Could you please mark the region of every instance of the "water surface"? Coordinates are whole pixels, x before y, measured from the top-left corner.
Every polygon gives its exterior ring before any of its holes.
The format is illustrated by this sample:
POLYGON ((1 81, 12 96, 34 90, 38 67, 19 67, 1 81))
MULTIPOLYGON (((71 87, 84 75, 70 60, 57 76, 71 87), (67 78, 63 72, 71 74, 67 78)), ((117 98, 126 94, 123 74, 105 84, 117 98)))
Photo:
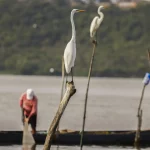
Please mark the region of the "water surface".
MULTIPOLYGON (((138 150, 132 147, 119 147, 109 146, 105 147, 99 146, 85 146, 84 145, 83 150, 138 150)), ((80 150, 80 147, 78 146, 61 146, 58 148, 57 146, 53 146, 52 145, 51 150, 80 150)), ((22 149, 22 146, 18 146, 14 145, 15 146, 0 146, 0 150, 31 150, 29 149, 22 149)), ((34 150, 42 150, 43 148, 43 146, 42 145, 38 145, 34 150)), ((139 150, 150 150, 150 148, 142 148, 139 150)))
MULTIPOLYGON (((132 79, 116 78, 92 78, 91 80, 89 94, 87 110, 86 126, 85 127, 86 130, 129 130, 136 129, 137 125, 137 119, 136 117, 138 105, 143 85, 142 84, 142 79, 138 79, 130 78, 132 79)), ((47 130, 58 108, 60 100, 61 77, 34 76, 0 75, 0 111, 1 109, 0 118, 0 130, 22 130, 21 115, 19 104, 19 98, 22 93, 28 88, 33 88, 38 98, 38 121, 37 130, 47 130)), ((81 130, 82 123, 85 94, 87 82, 87 78, 79 77, 75 77, 74 81, 77 92, 71 99, 64 113, 60 123, 60 129, 81 130)), ((142 129, 150 129, 150 87, 147 85, 145 92, 144 98, 142 106, 143 110, 143 120, 142 129)), ((134 149, 131 147, 103 147, 94 146, 90 147, 84 147, 84 150, 116 150, 127 150, 134 149)), ((0 150, 22 150, 22 146, 13 145, 15 146, 0 146, 0 150)), ((78 150, 81 149, 77 146, 70 147, 66 146, 61 146, 60 149, 63 150, 78 150)), ((36 148, 36 150, 42 150, 43 146, 39 145, 36 148)), ((52 146, 51 150, 55 150, 58 148, 56 146, 52 146)), ((150 149, 150 148, 143 148, 140 150, 150 149)))
MULTIPOLYGON (((142 88, 142 79, 134 79, 112 78, 92 78, 90 85, 88 103, 87 107, 86 130, 126 130, 135 129, 137 126, 137 117, 136 119, 137 110, 142 88)), ((0 78, 1 83, 0 86, 0 111, 1 109, 0 118, 0 130, 22 130, 21 117, 21 113, 19 105, 19 98, 22 92, 26 91, 27 88, 33 88, 38 97, 38 121, 37 130, 47 130, 57 110, 59 103, 60 99, 61 77, 32 76, 26 76, 6 75, 8 76, 1 75, 0 78)), ((63 129, 81 130, 84 103, 86 86, 87 82, 87 78, 80 77, 76 77, 74 80, 77 92, 71 99, 64 113, 60 123, 60 128, 63 129)), ((144 98, 142 106, 143 110, 143 122, 142 129, 150 129, 150 86, 147 86, 145 92, 144 98)))

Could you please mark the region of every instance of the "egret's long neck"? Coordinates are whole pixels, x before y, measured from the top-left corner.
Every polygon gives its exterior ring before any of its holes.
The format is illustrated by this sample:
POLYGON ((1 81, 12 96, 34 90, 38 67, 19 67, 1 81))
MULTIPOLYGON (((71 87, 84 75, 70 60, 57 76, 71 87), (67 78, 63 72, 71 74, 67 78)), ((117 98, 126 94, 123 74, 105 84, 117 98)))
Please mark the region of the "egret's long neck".
POLYGON ((72 31, 72 38, 75 39, 76 35, 75 27, 74 20, 73 19, 74 15, 75 14, 71 13, 71 19, 72 31))
POLYGON ((100 15, 100 19, 103 20, 104 16, 104 14, 103 13, 99 11, 98 14, 100 15))

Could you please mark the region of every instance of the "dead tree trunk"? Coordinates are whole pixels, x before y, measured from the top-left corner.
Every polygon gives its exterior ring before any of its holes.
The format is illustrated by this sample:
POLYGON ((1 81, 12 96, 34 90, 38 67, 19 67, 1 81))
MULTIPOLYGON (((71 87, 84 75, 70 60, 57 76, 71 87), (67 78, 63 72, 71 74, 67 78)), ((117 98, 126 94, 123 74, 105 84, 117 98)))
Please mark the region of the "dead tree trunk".
POLYGON ((66 87, 66 91, 61 102, 60 103, 59 107, 55 116, 49 128, 45 142, 43 150, 50 150, 51 144, 52 144, 53 136, 55 132, 59 122, 64 111, 72 95, 73 96, 75 94, 76 90, 74 84, 72 82, 68 82, 66 87))

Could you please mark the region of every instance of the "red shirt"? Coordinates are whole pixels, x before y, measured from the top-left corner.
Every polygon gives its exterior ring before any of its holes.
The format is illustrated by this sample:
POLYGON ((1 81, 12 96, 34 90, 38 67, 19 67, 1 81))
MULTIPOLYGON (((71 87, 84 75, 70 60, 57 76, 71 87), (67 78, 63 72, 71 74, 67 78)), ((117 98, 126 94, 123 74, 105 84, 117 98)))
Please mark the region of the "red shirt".
POLYGON ((19 103, 20 101, 20 107, 24 109, 24 115, 28 116, 30 118, 32 115, 37 114, 37 101, 38 101, 36 96, 34 96, 32 100, 28 100, 26 97, 26 93, 24 93, 20 98, 19 103))

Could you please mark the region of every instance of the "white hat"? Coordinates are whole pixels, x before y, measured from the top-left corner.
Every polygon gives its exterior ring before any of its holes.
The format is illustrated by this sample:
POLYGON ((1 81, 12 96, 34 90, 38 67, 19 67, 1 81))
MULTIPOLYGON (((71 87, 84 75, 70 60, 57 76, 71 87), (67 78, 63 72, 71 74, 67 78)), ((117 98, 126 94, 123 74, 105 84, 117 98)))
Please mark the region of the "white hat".
POLYGON ((27 89, 26 93, 27 97, 28 100, 32 100, 34 95, 34 91, 31 89, 27 89))

